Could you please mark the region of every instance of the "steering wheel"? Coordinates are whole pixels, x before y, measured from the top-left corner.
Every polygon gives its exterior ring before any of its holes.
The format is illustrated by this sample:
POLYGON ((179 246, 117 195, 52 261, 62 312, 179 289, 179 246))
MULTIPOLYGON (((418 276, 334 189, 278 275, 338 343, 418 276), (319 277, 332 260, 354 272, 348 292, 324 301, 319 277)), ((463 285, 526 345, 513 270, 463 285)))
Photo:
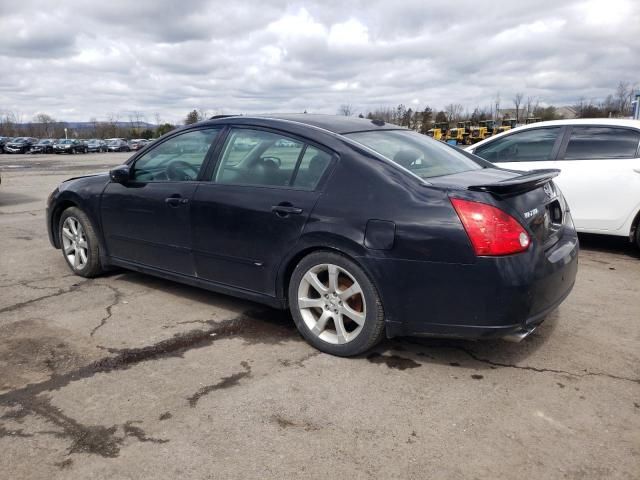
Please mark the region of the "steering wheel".
POLYGON ((167 176, 170 180, 183 181, 195 180, 198 175, 198 169, 192 165, 185 161, 180 160, 176 160, 168 164, 166 171, 167 176))
POLYGON ((266 164, 270 161, 272 161, 276 163, 279 169, 281 166, 282 162, 280 158, 279 157, 271 156, 263 156, 265 157, 260 157, 260 161, 264 164, 266 164))

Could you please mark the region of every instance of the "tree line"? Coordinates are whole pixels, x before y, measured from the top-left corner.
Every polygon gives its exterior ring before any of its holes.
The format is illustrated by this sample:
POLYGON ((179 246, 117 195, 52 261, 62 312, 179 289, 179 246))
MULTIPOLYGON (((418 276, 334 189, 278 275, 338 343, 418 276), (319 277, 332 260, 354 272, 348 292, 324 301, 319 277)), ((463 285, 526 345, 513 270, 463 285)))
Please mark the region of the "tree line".
MULTIPOLYGON (((366 113, 362 112, 357 115, 362 118, 376 119, 406 127, 424 133, 433 127, 434 123, 447 123, 451 124, 462 121, 471 121, 474 125, 483 120, 490 120, 515 119, 517 123, 523 123, 528 118, 537 118, 542 121, 562 119, 564 116, 559 107, 552 105, 541 105, 538 98, 526 95, 522 92, 517 92, 511 100, 503 103, 498 92, 489 106, 476 107, 471 111, 463 105, 458 103, 450 103, 441 110, 436 111, 428 105, 414 109, 401 104, 395 107, 387 106, 377 108, 366 113)), ((632 104, 634 93, 638 88, 622 80, 613 92, 602 101, 588 100, 582 97, 574 104, 569 106, 572 114, 576 118, 628 117, 632 115, 632 104)), ((350 104, 343 104, 338 109, 337 114, 348 116, 355 115, 355 108, 350 104)))
MULTIPOLYGON (((428 105, 421 108, 406 107, 403 103, 395 107, 383 106, 357 115, 362 118, 377 119, 426 133, 436 123, 446 122, 450 124, 461 121, 470 121, 475 124, 482 120, 510 118, 523 123, 526 118, 534 117, 544 121, 564 118, 560 109, 553 105, 541 105, 539 99, 518 91, 509 101, 502 102, 499 92, 487 107, 475 107, 473 111, 458 103, 449 103, 443 109, 436 111, 428 105)), ((60 121, 45 113, 39 113, 27 122, 22 114, 9 112, 0 115, 0 135, 13 137, 18 136, 28 136, 40 138, 65 138, 65 127, 69 138, 156 138, 176 128, 176 125, 162 121, 159 114, 155 115, 155 125, 149 125, 144 114, 136 111, 125 114, 108 113, 105 120, 99 121, 94 117, 87 122, 82 122, 82 128, 71 128, 67 122, 60 121)), ((572 113, 577 118, 623 117, 632 115, 632 99, 637 86, 625 81, 620 81, 614 91, 601 100, 588 99, 581 97, 575 104, 570 106, 572 113)), ((210 113, 202 109, 192 109, 184 118, 185 126, 210 118, 210 113)), ((356 115, 356 111, 351 104, 343 104, 338 109, 337 114, 348 116, 356 115)))

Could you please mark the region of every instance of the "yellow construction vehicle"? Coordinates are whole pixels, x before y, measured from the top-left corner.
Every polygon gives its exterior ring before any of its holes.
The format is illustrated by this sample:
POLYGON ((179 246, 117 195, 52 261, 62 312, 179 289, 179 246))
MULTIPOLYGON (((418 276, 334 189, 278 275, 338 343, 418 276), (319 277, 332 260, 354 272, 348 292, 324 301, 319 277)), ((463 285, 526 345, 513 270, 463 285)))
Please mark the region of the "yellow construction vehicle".
POLYGON ((504 119, 500 127, 498 127, 498 132, 496 133, 501 133, 512 129, 516 127, 517 124, 515 119, 504 119))
POLYGON ((470 143, 476 143, 489 137, 495 134, 495 121, 490 120, 479 121, 479 125, 471 128, 471 134, 469 138, 470 143))
POLYGON ((446 141, 447 136, 449 129, 449 124, 446 122, 441 122, 439 123, 435 123, 433 128, 427 131, 427 135, 437 140, 446 141))
POLYGON ((539 122, 541 121, 541 118, 535 117, 530 117, 525 120, 525 123, 526 125, 539 122))
POLYGON ((455 140, 456 144, 462 144, 469 145, 468 140, 470 135, 471 125, 471 121, 460 121, 462 122, 457 122, 457 126, 449 130, 446 140, 448 142, 455 140))

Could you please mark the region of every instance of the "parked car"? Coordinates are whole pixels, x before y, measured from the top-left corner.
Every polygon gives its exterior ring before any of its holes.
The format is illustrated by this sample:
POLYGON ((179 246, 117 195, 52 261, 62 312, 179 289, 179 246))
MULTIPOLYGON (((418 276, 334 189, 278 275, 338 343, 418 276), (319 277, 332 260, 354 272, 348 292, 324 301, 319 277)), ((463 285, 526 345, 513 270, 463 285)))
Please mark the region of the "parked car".
POLYGON ((30 149, 29 152, 33 154, 38 153, 53 153, 53 149, 54 141, 50 139, 40 139, 37 143, 33 144, 30 149))
POLYGON ((4 137, 0 136, 0 153, 4 153, 4 145, 9 142, 13 140, 13 137, 4 137))
POLYGON ((144 139, 134 139, 129 142, 129 143, 131 150, 136 151, 141 149, 145 147, 148 143, 148 141, 144 139))
POLYGON ((48 198, 47 226, 52 246, 60 248, 70 269, 80 276, 94 277, 110 266, 118 266, 288 309, 299 331, 310 343, 322 351, 343 356, 359 354, 374 346, 383 336, 428 335, 473 338, 503 337, 518 340, 529 334, 572 290, 577 270, 578 240, 564 197, 553 181, 557 170, 522 173, 505 170, 421 134, 375 120, 336 116, 300 114, 265 117, 234 116, 207 121, 174 130, 108 173, 75 178, 60 184, 48 198), (297 146, 279 148, 281 139, 297 146), (250 148, 233 149, 238 143, 250 148))
POLYGON ((96 152, 98 153, 107 152, 107 144, 104 140, 96 139, 91 139, 86 142, 88 152, 96 152))
POLYGON ((4 148, 5 153, 16 153, 23 154, 27 153, 34 144, 38 142, 38 139, 31 137, 17 137, 8 142, 5 143, 4 148))
POLYGON ((63 153, 75 154, 76 153, 88 153, 88 146, 80 141, 76 139, 61 139, 56 142, 53 147, 54 153, 58 154, 63 153))
POLYGON ((556 181, 562 190, 570 206, 577 231, 582 232, 629 237, 640 249, 640 121, 616 119, 577 119, 535 123, 517 128, 470 146, 467 150, 501 167, 517 170, 556 168, 562 170, 556 181))
POLYGON ((119 139, 112 139, 107 141, 107 146, 108 152, 127 152, 131 151, 129 144, 125 140, 119 139))

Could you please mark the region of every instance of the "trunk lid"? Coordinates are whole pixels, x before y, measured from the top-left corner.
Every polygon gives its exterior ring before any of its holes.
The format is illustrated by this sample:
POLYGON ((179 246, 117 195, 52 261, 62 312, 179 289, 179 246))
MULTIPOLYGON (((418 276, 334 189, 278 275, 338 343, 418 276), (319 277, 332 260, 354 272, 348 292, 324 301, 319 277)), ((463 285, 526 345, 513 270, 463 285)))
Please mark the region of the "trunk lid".
POLYGON ((430 178, 429 181, 432 185, 449 189, 454 196, 456 191, 466 192, 463 198, 469 198, 477 201, 491 204, 501 209, 513 217, 527 229, 535 240, 546 249, 555 244, 559 239, 568 216, 567 203, 552 179, 559 174, 559 170, 536 170, 529 172, 518 172, 504 169, 488 168, 478 171, 469 171, 442 177, 430 178))

